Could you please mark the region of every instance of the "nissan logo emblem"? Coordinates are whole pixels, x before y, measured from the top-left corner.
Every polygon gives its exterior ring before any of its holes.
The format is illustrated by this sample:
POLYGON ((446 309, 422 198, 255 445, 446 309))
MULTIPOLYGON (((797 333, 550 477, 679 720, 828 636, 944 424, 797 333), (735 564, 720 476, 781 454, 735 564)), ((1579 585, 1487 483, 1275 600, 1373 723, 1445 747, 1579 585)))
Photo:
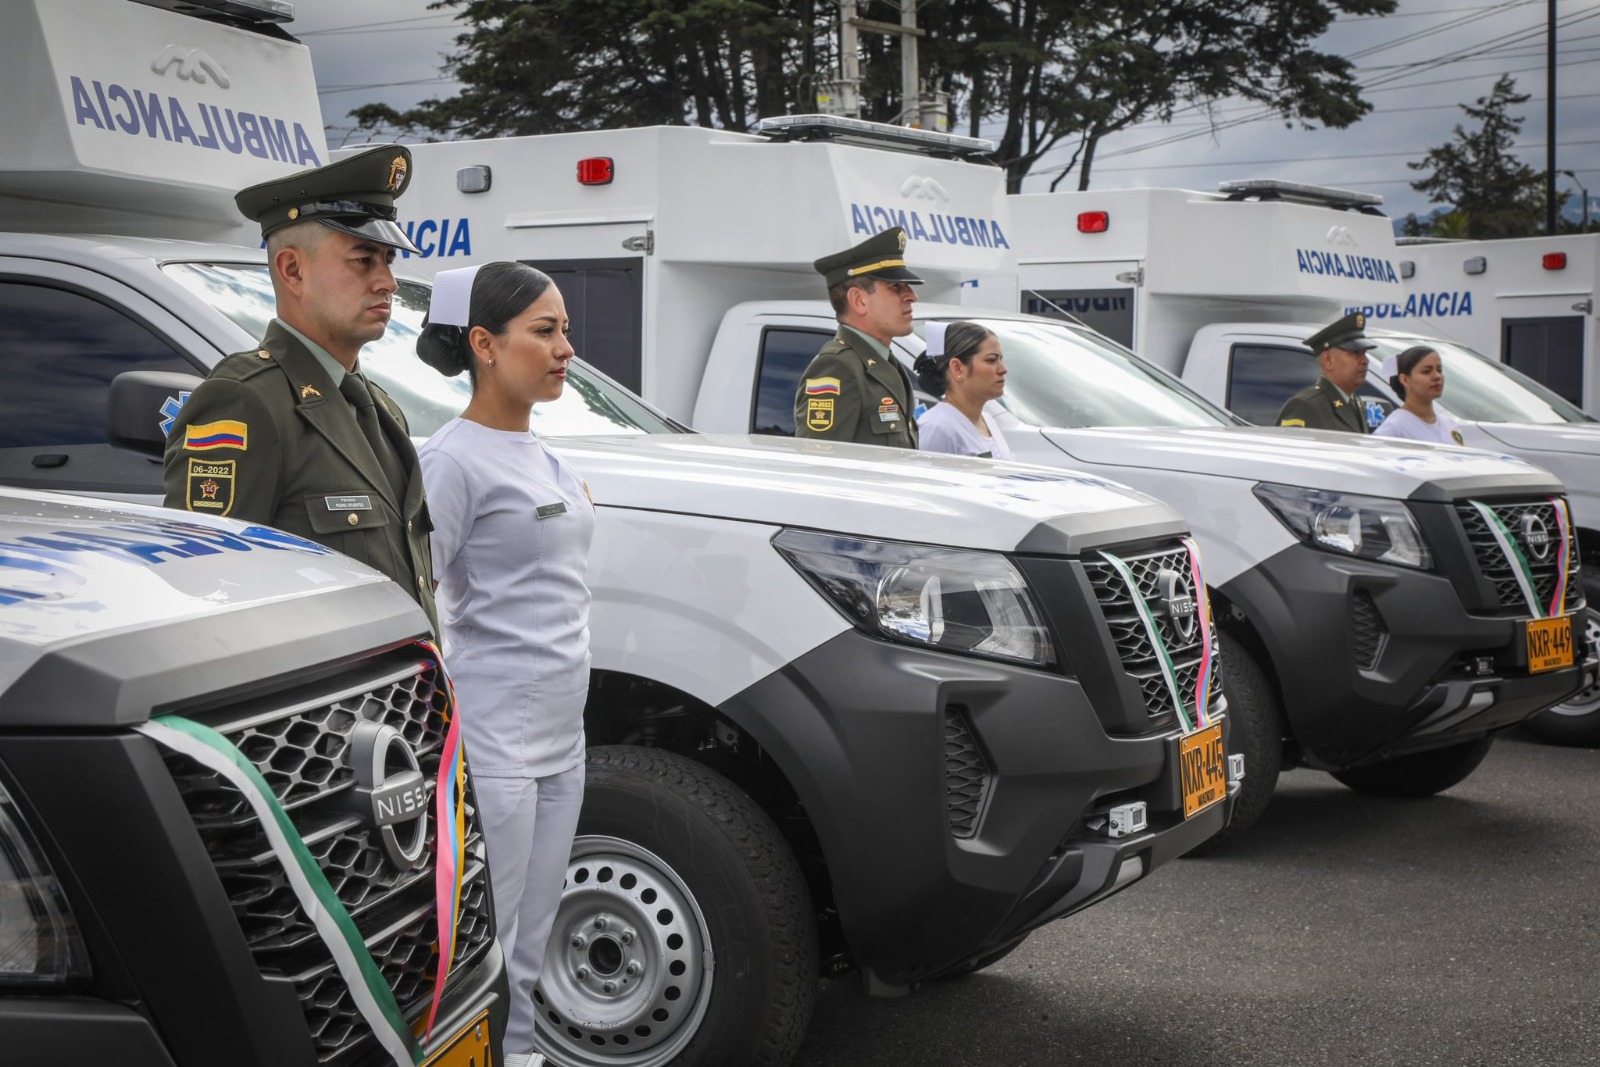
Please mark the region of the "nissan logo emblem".
POLYGON ((1194 638, 1197 624, 1194 591, 1189 577, 1177 571, 1163 568, 1157 575, 1157 588, 1160 606, 1181 639, 1187 642, 1194 638))
POLYGON ((393 727, 362 719, 352 730, 349 761, 355 775, 356 785, 351 803, 355 812, 375 830, 380 844, 394 866, 403 871, 420 867, 424 857, 427 827, 427 788, 416 755, 402 734, 393 727))
POLYGON ((1530 512, 1524 514, 1521 519, 1521 528, 1522 540, 1536 561, 1545 562, 1550 558, 1552 543, 1551 533, 1545 522, 1534 513, 1530 512))

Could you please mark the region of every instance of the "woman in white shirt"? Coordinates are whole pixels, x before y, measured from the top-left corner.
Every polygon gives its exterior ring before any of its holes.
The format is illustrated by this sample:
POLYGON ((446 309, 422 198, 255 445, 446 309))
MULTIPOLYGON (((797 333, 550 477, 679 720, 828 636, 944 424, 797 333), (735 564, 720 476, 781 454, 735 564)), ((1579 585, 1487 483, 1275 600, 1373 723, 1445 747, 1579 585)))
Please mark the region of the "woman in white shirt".
POLYGON ((948 323, 928 322, 924 330, 928 349, 913 364, 919 385, 924 391, 943 398, 943 402, 929 408, 917 420, 919 450, 1010 460, 1013 456, 999 428, 985 407, 1003 395, 1006 371, 997 336, 983 327, 968 321, 948 323))
POLYGON ((1373 433, 1386 437, 1460 445, 1464 443, 1457 419, 1434 404, 1442 395, 1444 380, 1441 357, 1436 351, 1423 344, 1405 350, 1394 357, 1392 366, 1387 359, 1383 368, 1395 393, 1403 402, 1403 406, 1392 411, 1373 433))
POLYGON ((451 668, 488 856, 497 922, 512 991, 504 1048, 507 1067, 525 1065, 534 1056, 534 991, 560 898, 583 795, 585 746, 583 720, 590 670, 586 568, 596 520, 586 486, 531 430, 532 406, 561 396, 573 351, 563 297, 547 275, 519 263, 497 262, 437 274, 428 318, 417 344, 419 357, 448 377, 465 371, 472 379, 474 396, 462 415, 444 426, 418 451, 432 520, 432 548, 447 665, 451 668))

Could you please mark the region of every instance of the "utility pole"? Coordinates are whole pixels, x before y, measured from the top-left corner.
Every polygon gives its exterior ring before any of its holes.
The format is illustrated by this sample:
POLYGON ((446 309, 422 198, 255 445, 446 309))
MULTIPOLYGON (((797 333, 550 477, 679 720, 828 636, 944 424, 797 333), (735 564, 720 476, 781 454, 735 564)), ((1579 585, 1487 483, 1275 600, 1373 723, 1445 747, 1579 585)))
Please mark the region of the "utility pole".
POLYGON ((919 73, 918 37, 921 33, 916 26, 916 7, 918 0, 900 0, 902 35, 900 41, 902 72, 902 107, 901 120, 904 125, 921 126, 921 91, 919 73))
POLYGON ((856 0, 840 0, 841 15, 840 28, 840 71, 841 79, 850 85, 853 90, 858 89, 860 82, 860 66, 859 45, 857 29, 858 13, 856 0))
POLYGON ((1556 135, 1557 94, 1556 80, 1556 0, 1548 0, 1547 61, 1547 235, 1555 235, 1557 208, 1556 194, 1557 162, 1556 135))

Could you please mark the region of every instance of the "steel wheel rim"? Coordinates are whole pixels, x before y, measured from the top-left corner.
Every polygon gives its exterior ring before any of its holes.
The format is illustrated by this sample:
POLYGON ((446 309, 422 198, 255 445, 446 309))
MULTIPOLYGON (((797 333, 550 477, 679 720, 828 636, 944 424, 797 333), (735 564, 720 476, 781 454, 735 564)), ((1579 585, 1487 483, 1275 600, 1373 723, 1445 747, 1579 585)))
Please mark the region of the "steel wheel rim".
MULTIPOLYGON (((1593 714, 1600 709, 1600 676, 1595 681, 1563 702, 1549 709, 1550 713, 1568 717, 1583 717, 1593 714)), ((1583 631, 1577 643, 1582 648, 1600 652, 1600 612, 1593 607, 1588 607, 1585 612, 1583 631)))
POLYGON ((695 897, 668 864, 641 846, 615 837, 587 835, 576 838, 534 1002, 538 1013, 536 1047, 555 1061, 575 1067, 658 1067, 671 1061, 696 1034, 709 1002, 714 968, 709 932, 695 897))

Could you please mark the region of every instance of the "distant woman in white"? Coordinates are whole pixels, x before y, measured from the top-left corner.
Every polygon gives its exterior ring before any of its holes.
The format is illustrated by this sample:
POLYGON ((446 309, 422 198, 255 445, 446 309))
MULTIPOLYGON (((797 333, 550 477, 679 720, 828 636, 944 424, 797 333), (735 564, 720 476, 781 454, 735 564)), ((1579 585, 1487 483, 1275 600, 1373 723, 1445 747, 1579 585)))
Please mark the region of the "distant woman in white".
POLYGON ((419 357, 445 375, 470 374, 473 398, 461 416, 442 427, 419 451, 434 529, 432 547, 447 664, 454 680, 488 854, 498 930, 505 952, 512 993, 504 1050, 509 1067, 527 1063, 534 1053, 534 990, 560 897, 583 795, 585 746, 583 719, 590 669, 586 568, 596 520, 584 482, 530 430, 532 406, 561 396, 573 351, 563 297, 547 275, 522 264, 499 262, 437 274, 427 322, 417 344, 419 357))
POLYGON ((1444 379, 1441 358, 1436 350, 1418 344, 1396 355, 1392 368, 1385 360, 1384 370, 1389 372, 1388 379, 1397 396, 1403 401, 1403 406, 1392 411, 1374 433, 1379 436, 1457 445, 1465 443, 1457 419, 1434 404, 1443 395, 1444 379))
POLYGON ((983 327, 963 320, 947 324, 931 322, 924 327, 928 350, 913 365, 920 386, 924 391, 943 398, 943 402, 928 409, 917 420, 919 450, 998 459, 1014 458, 1001 432, 985 408, 1003 394, 1006 371, 997 336, 983 327))

